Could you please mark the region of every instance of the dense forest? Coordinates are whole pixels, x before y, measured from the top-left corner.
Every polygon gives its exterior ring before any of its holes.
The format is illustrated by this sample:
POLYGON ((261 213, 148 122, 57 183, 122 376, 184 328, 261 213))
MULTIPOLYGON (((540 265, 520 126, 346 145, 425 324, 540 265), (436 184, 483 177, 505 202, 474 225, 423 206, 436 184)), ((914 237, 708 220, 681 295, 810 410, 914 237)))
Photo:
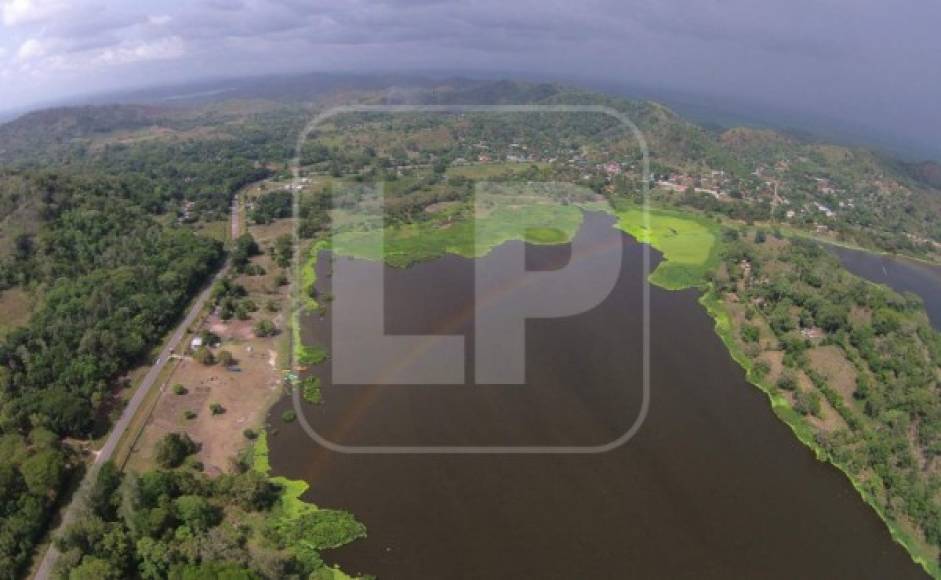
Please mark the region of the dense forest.
POLYGON ((320 550, 339 546, 366 534, 364 527, 345 512, 321 509, 299 501, 287 482, 271 478, 251 460, 236 464, 233 473, 211 478, 198 472, 198 464, 183 462, 196 444, 172 432, 160 443, 164 468, 141 474, 123 474, 108 462, 101 469, 91 491, 86 514, 63 532, 57 542, 63 554, 53 575, 68 580, 177 579, 223 578, 233 580, 250 580, 296 578, 331 580, 336 577, 320 556, 320 550))
MULTIPOLYGON (((76 453, 60 443, 60 439, 97 437, 106 429, 115 410, 112 399, 117 379, 133 365, 143 361, 154 344, 176 322, 189 300, 223 261, 222 243, 200 236, 177 220, 167 220, 163 211, 178 189, 171 189, 160 179, 142 179, 132 171, 121 174, 68 168, 60 171, 23 169, 6 170, 0 181, 13 186, 1 189, 10 217, 19 218, 26 207, 31 220, 10 242, 9 251, 0 257, 0 288, 20 287, 41 297, 26 325, 10 332, 0 343, 0 433, 9 452, 2 455, 0 466, 4 478, 3 519, 0 553, 5 573, 16 574, 29 562, 33 544, 40 536, 71 474, 82 463, 76 453)), ((223 212, 235 187, 255 173, 251 168, 230 178, 218 179, 218 166, 206 163, 203 184, 219 183, 207 203, 216 211, 223 212)))

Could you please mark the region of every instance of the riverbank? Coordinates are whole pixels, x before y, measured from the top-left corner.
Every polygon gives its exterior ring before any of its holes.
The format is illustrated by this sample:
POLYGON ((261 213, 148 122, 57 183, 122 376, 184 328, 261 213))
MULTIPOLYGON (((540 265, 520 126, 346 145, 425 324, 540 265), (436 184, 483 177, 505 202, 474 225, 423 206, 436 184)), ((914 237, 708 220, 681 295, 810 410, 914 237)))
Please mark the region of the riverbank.
POLYGON ((792 226, 783 225, 769 222, 765 224, 769 229, 777 228, 786 236, 806 239, 843 248, 864 252, 876 255, 900 258, 935 267, 941 266, 941 260, 933 260, 928 258, 902 253, 893 253, 871 247, 866 247, 844 240, 839 240, 829 236, 823 236, 807 230, 803 230, 792 226))
POLYGON ((789 400, 780 394, 779 390, 755 370, 755 363, 741 348, 736 338, 731 318, 713 289, 709 288, 700 299, 700 302, 715 322, 715 329, 732 358, 744 369, 748 382, 762 391, 767 397, 775 415, 790 428, 799 441, 811 449, 818 460, 825 461, 841 471, 850 482, 862 498, 878 515, 885 524, 894 540, 906 549, 914 561, 923 567, 928 574, 937 579, 941 577, 941 569, 937 561, 937 549, 933 549, 904 529, 881 509, 875 497, 867 491, 863 483, 844 465, 836 461, 833 457, 818 441, 814 430, 792 406, 789 400))
MULTIPOLYGON (((347 512, 324 509, 301 498, 310 487, 306 482, 272 475, 269 459, 269 450, 266 431, 262 430, 251 446, 251 468, 282 489, 276 505, 268 512, 266 525, 284 536, 292 537, 296 540, 290 549, 301 559, 321 561, 320 551, 339 547, 366 536, 366 527, 347 512)), ((321 570, 329 572, 332 580, 356 580, 338 567, 325 565, 321 570)))
MULTIPOLYGON (((932 565, 932 549, 879 507, 878 501, 867 489, 866 484, 821 445, 818 439, 821 423, 796 411, 794 397, 777 389, 767 376, 757 370, 752 358, 748 356, 737 338, 741 331, 741 322, 732 316, 723 298, 717 292, 708 275, 718 270, 724 238, 721 225, 707 218, 677 210, 660 208, 653 209, 646 215, 636 205, 609 211, 618 218, 616 227, 662 252, 664 260, 650 276, 651 282, 666 289, 677 290, 696 287, 704 291, 699 302, 714 321, 715 329, 730 356, 744 369, 749 382, 765 393, 776 416, 784 422, 801 442, 813 451, 818 460, 830 462, 840 470, 888 528, 893 539, 905 548, 913 560, 934 576, 939 577, 937 566, 932 565)), ((439 234, 432 242, 418 243, 412 238, 422 236, 422 231, 398 232, 392 230, 386 237, 398 251, 391 264, 401 266, 411 263, 408 247, 421 247, 423 260, 449 253, 464 255, 469 245, 450 245, 447 236, 439 234)), ((358 250, 365 246, 340 246, 338 253, 376 260, 378 255, 358 250)), ((312 270, 321 247, 305 256, 305 266, 312 270)), ((487 246, 481 246, 468 257, 478 257, 488 252, 487 246)), ((771 245, 784 242, 772 239, 771 245)), ((821 405, 829 405, 825 399, 821 405)))
POLYGON ((719 243, 709 252, 691 253, 700 242, 701 233, 697 231, 698 227, 711 229, 716 240, 720 238, 719 226, 695 215, 683 216, 682 212, 668 211, 662 219, 654 213, 649 231, 642 227, 641 218, 636 212, 619 221, 619 226, 642 242, 649 243, 664 254, 664 261, 650 277, 650 282, 667 289, 676 290, 696 286, 705 288, 700 302, 715 322, 715 330, 731 356, 745 371, 747 380, 766 394, 775 415, 787 425, 799 440, 813 451, 818 460, 828 462, 844 474, 865 502, 871 506, 888 528, 893 540, 905 547, 913 559, 935 578, 941 578, 941 568, 938 564, 938 550, 886 513, 877 499, 847 465, 838 460, 818 440, 819 431, 794 409, 792 402, 770 381, 767 372, 758 371, 754 358, 747 355, 737 337, 741 332, 713 284, 704 284, 703 271, 713 271, 718 264, 719 243), (689 222, 682 226, 684 218, 689 222))

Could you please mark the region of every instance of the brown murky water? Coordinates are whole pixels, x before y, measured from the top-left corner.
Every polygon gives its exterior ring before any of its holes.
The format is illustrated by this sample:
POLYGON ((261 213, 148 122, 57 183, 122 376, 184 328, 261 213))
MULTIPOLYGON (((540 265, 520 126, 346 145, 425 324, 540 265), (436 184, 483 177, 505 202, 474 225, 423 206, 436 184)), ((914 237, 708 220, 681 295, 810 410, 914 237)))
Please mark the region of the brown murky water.
MULTIPOLYGON (((618 450, 598 455, 347 455, 327 451, 310 441, 296 423, 284 425, 277 418, 291 402, 284 400, 271 413, 279 431, 271 436, 271 457, 276 473, 310 482, 309 499, 321 505, 350 510, 368 526, 368 538, 324 555, 350 572, 374 573, 381 579, 445 578, 546 579, 655 577, 736 578, 910 578, 925 577, 839 471, 817 461, 773 415, 765 396, 745 381, 743 371, 728 357, 694 291, 670 292, 651 289, 651 396, 649 416, 636 436, 618 450)), ((595 309, 573 317, 528 321, 526 386, 329 386, 329 364, 316 371, 324 377, 324 405, 307 408, 306 417, 319 432, 343 444, 597 444, 617 436, 635 420, 641 403, 641 246, 612 228, 610 217, 589 214, 579 236, 589 236, 601 252, 623 246, 622 275, 614 292, 595 309)), ((472 344, 473 261, 450 256, 400 271, 361 261, 363 283, 384 271, 386 278, 386 331, 403 334, 460 333, 472 344)), ((527 262, 534 268, 549 269, 567 263, 569 247, 530 247, 527 262)), ((329 342, 330 317, 306 319, 304 333, 310 339, 329 342)), ((328 259, 320 260, 321 281, 329 288, 328 259)), ((500 261, 503 247, 481 259, 500 261)))

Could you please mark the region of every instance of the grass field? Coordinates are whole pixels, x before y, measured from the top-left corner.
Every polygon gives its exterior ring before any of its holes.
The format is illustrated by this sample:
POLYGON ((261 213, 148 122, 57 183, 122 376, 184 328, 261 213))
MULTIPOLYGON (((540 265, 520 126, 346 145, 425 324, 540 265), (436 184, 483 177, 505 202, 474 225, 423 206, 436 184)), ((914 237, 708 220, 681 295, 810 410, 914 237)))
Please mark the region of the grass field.
MULTIPOLYGON (((501 205, 474 220, 451 222, 424 222, 379 230, 343 232, 334 238, 333 247, 336 254, 374 260, 384 259, 391 266, 404 267, 413 263, 436 258, 448 252, 473 259, 485 255, 495 247, 510 240, 523 240, 530 243, 549 245, 570 242, 582 223, 583 213, 579 206, 548 203, 533 203, 524 207, 501 205)), ((643 243, 647 243, 663 253, 664 260, 651 276, 651 282, 667 289, 681 289, 703 285, 706 273, 714 269, 718 262, 719 225, 697 215, 678 211, 659 209, 651 209, 646 220, 644 211, 638 207, 615 211, 617 227, 643 243)), ((610 208, 592 205, 583 209, 603 211, 610 208)), ((305 270, 304 288, 309 286, 305 270)))
POLYGON ((18 327, 25 325, 29 320, 33 307, 34 301, 28 293, 18 288, 12 288, 0 293, 0 338, 4 337, 8 333, 18 327))
POLYGON ((649 244, 663 254, 664 260, 650 276, 650 282, 667 289, 676 290, 702 285, 705 281, 705 275, 718 266, 718 225, 704 218, 692 214, 671 210, 651 209, 648 213, 649 222, 645 220, 645 212, 638 208, 617 211, 618 227, 641 242, 649 244))
POLYGON ((333 239, 333 248, 336 254, 375 260, 383 259, 381 240, 384 241, 384 260, 392 266, 402 267, 450 253, 469 258, 481 257, 500 244, 512 240, 523 240, 536 244, 556 244, 570 241, 582 223, 583 212, 577 207, 552 204, 532 204, 525 207, 501 206, 476 219, 449 223, 431 222, 411 224, 395 228, 387 228, 384 233, 378 230, 359 232, 343 232, 333 239))
POLYGON ((193 228, 201 235, 223 242, 227 242, 231 236, 231 223, 229 219, 207 222, 199 222, 193 228))
POLYGON ((516 163, 508 162, 506 163, 491 163, 450 166, 447 171, 447 176, 459 176, 468 178, 478 180, 519 173, 527 170, 534 165, 540 168, 548 167, 548 163, 516 163))

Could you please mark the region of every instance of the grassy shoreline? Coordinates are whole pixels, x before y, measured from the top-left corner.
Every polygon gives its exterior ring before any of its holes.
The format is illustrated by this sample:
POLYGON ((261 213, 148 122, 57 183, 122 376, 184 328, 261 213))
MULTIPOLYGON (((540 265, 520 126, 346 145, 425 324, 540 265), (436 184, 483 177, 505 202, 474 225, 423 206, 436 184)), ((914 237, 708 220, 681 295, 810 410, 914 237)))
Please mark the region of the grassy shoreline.
MULTIPOLYGON (((744 370, 747 381, 766 394, 775 415, 790 428, 799 441, 812 450, 818 460, 831 464, 843 473, 865 502, 872 508, 887 527, 893 540, 903 546, 915 562, 934 578, 941 578, 941 567, 931 553, 922 548, 918 540, 902 528, 881 509, 876 499, 848 469, 839 463, 817 442, 814 431, 792 407, 790 403, 767 381, 754 372, 754 364, 737 343, 731 319, 711 285, 704 282, 697 284, 682 284, 686 280, 691 280, 701 268, 696 264, 679 266, 691 270, 685 274, 676 272, 669 266, 672 254, 676 252, 676 242, 656 236, 656 227, 651 228, 654 232, 641 231, 636 221, 626 224, 626 231, 640 241, 647 243, 664 254, 664 261, 650 276, 651 283, 669 290, 678 290, 693 287, 703 288, 704 292, 698 301, 714 321, 715 332, 720 338, 731 356, 744 370), (657 274, 664 267, 669 268, 669 275, 657 274), (645 237, 639 238, 634 235, 635 230, 645 237)), ((710 223, 716 234, 717 242, 719 226, 695 214, 686 214, 689 220, 705 225, 710 223)), ((710 270, 715 268, 719 253, 719 242, 709 251, 710 270)), ((684 212, 675 210, 652 210, 651 214, 658 213, 682 220, 684 212)))
MULTIPOLYGON (((272 476, 266 430, 262 430, 252 445, 251 464, 252 469, 262 474, 270 481, 283 489, 276 506, 272 509, 270 525, 283 533, 297 536, 298 542, 294 549, 300 552, 309 552, 308 557, 319 558, 319 550, 335 548, 366 536, 366 528, 346 512, 323 509, 312 503, 304 501, 301 497, 310 488, 309 484, 302 480, 292 480, 282 476, 272 476), (327 545, 323 545, 322 534, 334 537, 327 545), (304 538, 305 532, 312 538, 304 538), (317 528, 326 528, 326 532, 317 528)), ((337 566, 326 566, 324 570, 329 570, 332 575, 332 580, 354 580, 353 576, 348 575, 337 566)))
MULTIPOLYGON (((699 288, 704 292, 698 301, 714 321, 715 331, 732 357, 745 371, 746 380, 766 394, 774 414, 790 428, 800 442, 812 450, 818 460, 828 462, 843 473, 865 502, 870 505, 887 527, 893 540, 902 545, 914 561, 933 577, 941 579, 941 568, 911 535, 886 514, 859 480, 833 458, 816 440, 814 430, 774 387, 755 372, 753 363, 737 344, 731 319, 706 276, 719 266, 721 247, 721 225, 701 215, 671 208, 652 208, 646 213, 639 205, 616 209, 596 207, 576 209, 596 209, 611 214, 617 219, 616 228, 663 253, 663 260, 650 275, 649 282, 668 290, 699 288)), ((563 234, 549 239, 532 236, 506 235, 507 231, 521 231, 519 223, 514 224, 515 230, 508 230, 505 223, 491 231, 504 233, 490 237, 482 244, 468 244, 464 238, 468 232, 461 230, 443 235, 433 233, 433 240, 420 242, 415 241, 428 233, 418 226, 416 230, 386 234, 386 247, 394 252, 385 261, 392 266, 404 267, 416 262, 451 253, 470 258, 481 257, 500 244, 513 239, 522 239, 530 243, 556 244, 570 241, 582 222, 578 221, 550 221, 550 228, 563 234)), ((377 260, 383 258, 377 251, 376 236, 365 244, 363 239, 351 236, 334 248, 338 253, 355 257, 377 260)), ((326 247, 324 241, 314 245, 305 259, 301 291, 305 290, 316 281, 316 261, 320 250, 326 247)), ((500 219, 521 219, 517 216, 501 216, 500 219)), ((295 324, 297 340, 301 340, 299 329, 295 324)), ((310 303, 316 308, 317 302, 311 298, 310 303)), ((801 235, 790 230, 789 235, 801 235)))

